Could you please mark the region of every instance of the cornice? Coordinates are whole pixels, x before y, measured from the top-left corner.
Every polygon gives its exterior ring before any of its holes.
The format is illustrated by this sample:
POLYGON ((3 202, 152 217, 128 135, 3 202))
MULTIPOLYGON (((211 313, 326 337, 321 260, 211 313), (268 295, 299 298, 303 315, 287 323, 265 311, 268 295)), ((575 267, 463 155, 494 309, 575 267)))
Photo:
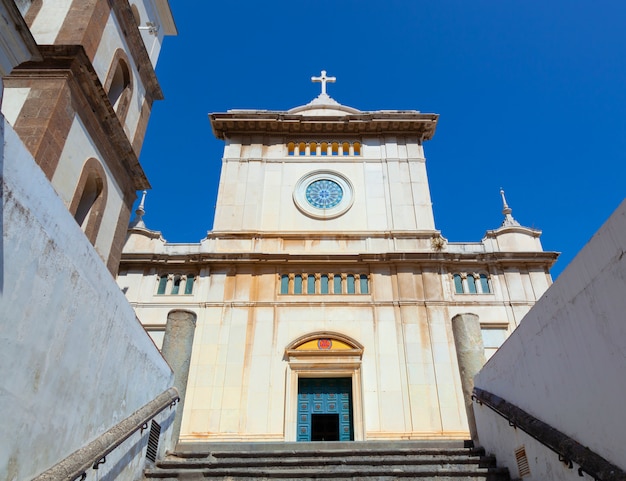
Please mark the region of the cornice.
POLYGON ((237 135, 310 135, 317 134, 386 135, 411 135, 416 136, 422 140, 430 140, 434 135, 438 118, 438 114, 424 114, 416 112, 367 112, 342 116, 311 116, 291 114, 285 112, 253 111, 240 112, 214 113, 209 115, 214 135, 221 140, 237 135))
POLYGON ((410 239, 428 239, 434 236, 440 235, 440 231, 436 230, 412 230, 408 231, 402 230, 370 231, 326 231, 322 232, 318 231, 286 231, 274 232, 245 230, 247 231, 220 231, 214 230, 207 233, 207 239, 283 239, 350 240, 377 239, 391 239, 395 238, 410 239))
POLYGON ((169 4, 168 0, 155 0, 155 5, 160 18, 162 27, 165 35, 176 35, 178 34, 176 25, 169 4))
POLYGON ((122 253, 120 268, 145 265, 166 265, 179 266, 183 264, 205 265, 212 264, 225 264, 230 266, 234 264, 269 265, 300 264, 301 265, 329 263, 334 264, 360 264, 364 263, 389 264, 402 264, 411 263, 420 264, 424 267, 449 267, 457 269, 461 266, 491 265, 513 267, 517 265, 535 265, 549 268, 556 260, 559 254, 555 252, 511 252, 473 253, 464 254, 440 252, 390 252, 386 253, 328 254, 315 254, 307 253, 299 254, 277 253, 217 253, 171 254, 133 253, 122 253))
POLYGON ((531 228, 522 226, 505 226, 494 230, 487 230, 485 234, 485 238, 496 238, 501 235, 510 233, 515 234, 522 234, 537 238, 541 236, 542 232, 543 231, 531 228))
MULTIPOLYGON (((520 301, 496 299, 483 299, 487 295, 475 294, 467 294, 468 299, 464 301, 453 300, 447 296, 434 299, 418 299, 384 300, 374 298, 370 295, 363 295, 364 299, 357 299, 362 296, 358 294, 335 294, 331 295, 323 294, 307 295, 287 295, 292 299, 282 300, 211 301, 199 301, 195 299, 186 301, 175 295, 166 300, 155 299, 162 296, 155 296, 151 301, 130 301, 129 303, 133 308, 150 309, 172 309, 176 308, 199 309, 215 307, 221 308, 225 306, 236 308, 271 307, 292 307, 303 308, 318 307, 322 304, 337 306, 363 307, 368 308, 373 306, 378 307, 453 307, 481 306, 479 308, 488 308, 533 307, 536 301, 520 301)), ((508 325, 499 321, 481 321, 481 324, 486 324, 491 326, 508 325)), ((165 322, 161 324, 142 324, 147 328, 161 328, 166 326, 165 322)), ((494 297, 492 293, 488 296, 494 297)))

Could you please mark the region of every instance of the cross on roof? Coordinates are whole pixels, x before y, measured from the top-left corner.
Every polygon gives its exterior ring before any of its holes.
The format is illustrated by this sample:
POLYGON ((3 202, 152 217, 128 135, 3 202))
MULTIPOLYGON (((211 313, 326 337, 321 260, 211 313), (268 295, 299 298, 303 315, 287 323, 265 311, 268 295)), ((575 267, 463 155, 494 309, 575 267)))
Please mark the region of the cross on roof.
POLYGON ((330 82, 331 83, 337 82, 336 81, 336 77, 327 77, 326 75, 326 71, 322 69, 320 77, 311 77, 311 81, 314 82, 321 82, 321 93, 322 95, 326 95, 326 83, 330 82))

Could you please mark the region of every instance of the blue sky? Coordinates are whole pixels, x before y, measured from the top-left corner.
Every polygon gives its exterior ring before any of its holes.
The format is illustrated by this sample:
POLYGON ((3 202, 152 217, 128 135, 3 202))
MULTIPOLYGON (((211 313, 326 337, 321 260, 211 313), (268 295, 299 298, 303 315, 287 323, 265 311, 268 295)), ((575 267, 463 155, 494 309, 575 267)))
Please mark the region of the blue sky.
POLYGON ((515 218, 523 225, 541 229, 544 249, 563 252, 552 273, 555 278, 625 197, 626 161, 626 1, 560 1, 400 1, 374 2, 365 0, 184 2, 170 1, 180 35, 166 38, 156 71, 166 98, 155 104, 140 159, 153 188, 147 197, 145 222, 150 229, 160 230, 169 242, 198 242, 211 230, 224 143, 213 138, 207 114, 237 108, 284 110, 307 103, 319 94, 320 86, 309 81, 323 69, 338 80, 327 88, 329 95, 341 103, 363 110, 408 109, 441 115, 434 139, 424 144, 436 226, 449 241, 479 241, 487 230, 499 227, 502 219, 499 187, 504 188, 515 218))

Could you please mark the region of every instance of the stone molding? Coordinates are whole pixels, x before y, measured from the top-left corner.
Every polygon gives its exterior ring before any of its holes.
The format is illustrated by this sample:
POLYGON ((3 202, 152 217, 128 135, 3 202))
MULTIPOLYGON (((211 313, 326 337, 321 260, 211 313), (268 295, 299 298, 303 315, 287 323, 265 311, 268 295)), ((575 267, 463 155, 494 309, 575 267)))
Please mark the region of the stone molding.
POLYGON ((369 112, 344 116, 314 117, 286 113, 286 112, 251 111, 243 112, 214 113, 209 116, 214 135, 219 139, 225 139, 234 135, 263 135, 326 134, 345 134, 356 135, 363 134, 378 135, 382 134, 393 135, 416 135, 422 140, 430 140, 434 135, 438 119, 438 114, 424 114, 417 112, 369 112))
POLYGON ((549 267, 557 260, 558 252, 496 252, 480 254, 473 253, 463 254, 448 254, 441 252, 425 252, 392 252, 370 253, 340 254, 335 253, 321 254, 313 254, 307 253, 297 254, 280 252, 276 253, 256 253, 244 252, 171 254, 167 253, 158 254, 148 253, 123 253, 120 268, 135 265, 155 263, 161 265, 196 264, 249 263, 262 263, 275 265, 298 262, 315 263, 344 263, 348 264, 365 262, 388 263, 419 263, 423 265, 444 266, 452 266, 457 270, 465 266, 469 269, 479 265, 496 265, 510 267, 517 265, 549 267))

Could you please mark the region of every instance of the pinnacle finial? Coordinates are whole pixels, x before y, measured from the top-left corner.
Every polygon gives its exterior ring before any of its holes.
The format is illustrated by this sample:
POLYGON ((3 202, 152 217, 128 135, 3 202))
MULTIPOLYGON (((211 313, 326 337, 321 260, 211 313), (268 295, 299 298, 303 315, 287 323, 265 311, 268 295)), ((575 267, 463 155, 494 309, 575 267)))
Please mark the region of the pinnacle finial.
POLYGON ((500 192, 503 204, 503 208, 502 212, 505 217, 501 227, 517 226, 521 225, 512 217, 512 209, 508 205, 506 201, 505 192, 501 186, 500 192))
POLYGON ((143 216, 145 213, 145 200, 147 192, 145 189, 142 193, 142 197, 140 203, 135 212, 136 216, 134 220, 131 224, 131 227, 134 228, 136 227, 145 228, 145 225, 143 220, 143 216))

